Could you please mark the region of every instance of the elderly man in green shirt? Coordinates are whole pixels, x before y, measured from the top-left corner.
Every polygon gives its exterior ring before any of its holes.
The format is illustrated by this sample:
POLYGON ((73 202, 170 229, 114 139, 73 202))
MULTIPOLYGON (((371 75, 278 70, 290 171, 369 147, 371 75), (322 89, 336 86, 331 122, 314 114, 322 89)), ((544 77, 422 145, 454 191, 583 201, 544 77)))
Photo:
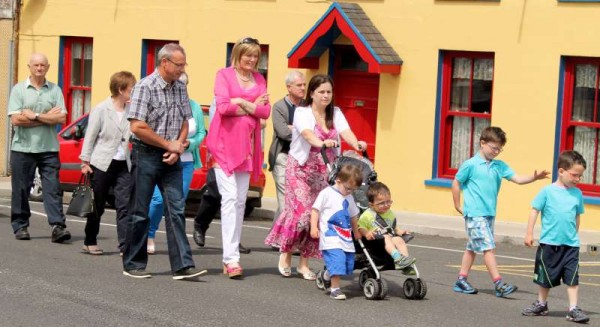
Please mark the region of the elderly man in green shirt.
POLYGON ((57 243, 61 243, 71 238, 71 234, 66 230, 65 219, 62 207, 62 194, 59 188, 59 172, 60 164, 58 152, 59 148, 56 125, 65 123, 67 114, 61 89, 56 85, 47 81, 45 77, 49 67, 47 56, 40 53, 33 53, 30 58, 28 65, 30 72, 29 78, 15 85, 11 92, 8 107, 8 115, 14 128, 14 133, 11 149, 12 190, 11 209, 11 222, 16 240, 30 240, 28 229, 31 214, 28 199, 36 168, 38 168, 42 180, 43 196, 43 202, 49 223, 52 228, 51 241, 57 243))

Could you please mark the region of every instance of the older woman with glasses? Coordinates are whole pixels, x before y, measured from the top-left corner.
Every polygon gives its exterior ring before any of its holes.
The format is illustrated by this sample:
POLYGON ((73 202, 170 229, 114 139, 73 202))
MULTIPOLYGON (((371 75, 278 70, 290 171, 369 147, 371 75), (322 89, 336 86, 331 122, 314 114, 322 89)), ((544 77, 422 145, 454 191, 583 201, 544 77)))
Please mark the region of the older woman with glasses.
POLYGON ((291 276, 291 252, 299 248, 301 257, 296 270, 301 277, 307 280, 313 280, 317 277, 309 267, 308 262, 309 258, 320 258, 319 241, 310 237, 310 212, 319 192, 328 186, 327 179, 328 171, 319 150, 324 146, 328 148, 327 155, 331 161, 335 155, 332 148, 339 146, 340 136, 357 151, 366 149, 366 142, 357 140, 339 107, 334 106, 333 85, 332 79, 326 75, 314 75, 308 85, 305 103, 307 107, 297 107, 294 116, 292 137, 286 169, 286 188, 284 209, 276 221, 264 243, 273 247, 279 247, 281 253, 278 266, 280 274, 285 277, 291 276))
POLYGON ((216 104, 216 112, 210 126, 206 144, 215 162, 215 173, 219 192, 221 196, 221 211, 224 273, 231 278, 242 277, 239 249, 245 205, 250 177, 258 178, 262 166, 263 156, 261 149, 261 120, 269 117, 271 108, 264 77, 256 71, 261 52, 258 40, 247 37, 236 42, 231 52, 231 66, 217 71, 214 89, 216 104))

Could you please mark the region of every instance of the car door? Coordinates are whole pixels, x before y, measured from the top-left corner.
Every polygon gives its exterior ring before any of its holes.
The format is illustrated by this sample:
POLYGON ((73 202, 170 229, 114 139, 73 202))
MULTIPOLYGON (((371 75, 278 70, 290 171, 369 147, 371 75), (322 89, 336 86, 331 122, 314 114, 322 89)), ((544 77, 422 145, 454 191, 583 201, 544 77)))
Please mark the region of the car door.
POLYGON ((61 163, 61 167, 59 173, 59 178, 62 190, 71 190, 78 184, 81 173, 81 161, 79 158, 82 148, 88 121, 88 115, 80 117, 80 118, 59 132, 58 138, 60 147, 59 152, 59 158, 61 163))

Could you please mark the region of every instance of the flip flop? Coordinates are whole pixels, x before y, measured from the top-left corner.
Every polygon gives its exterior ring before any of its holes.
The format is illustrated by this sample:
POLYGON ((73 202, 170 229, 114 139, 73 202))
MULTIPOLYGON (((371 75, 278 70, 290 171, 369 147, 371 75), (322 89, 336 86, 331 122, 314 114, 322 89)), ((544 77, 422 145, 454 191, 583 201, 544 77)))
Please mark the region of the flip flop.
POLYGON ((103 254, 103 250, 98 248, 94 249, 90 249, 89 246, 83 246, 82 251, 87 254, 92 255, 101 255, 103 254))
POLYGON ((278 269, 280 273, 283 277, 290 277, 291 275, 291 267, 285 267, 281 265, 282 258, 283 254, 281 254, 279 260, 278 265, 278 269))

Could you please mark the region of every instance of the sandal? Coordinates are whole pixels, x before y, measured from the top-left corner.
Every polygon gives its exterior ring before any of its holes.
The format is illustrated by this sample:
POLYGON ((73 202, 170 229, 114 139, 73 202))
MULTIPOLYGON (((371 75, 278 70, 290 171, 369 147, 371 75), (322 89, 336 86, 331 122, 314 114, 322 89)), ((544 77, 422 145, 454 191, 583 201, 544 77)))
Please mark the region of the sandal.
POLYGON ((238 264, 240 263, 231 263, 229 264, 224 264, 223 267, 223 274, 227 274, 230 279, 234 279, 242 277, 242 271, 243 273, 242 267, 238 264))
POLYGON ((309 269, 306 271, 301 271, 296 268, 296 270, 297 274, 301 277, 306 280, 310 280, 311 281, 316 280, 316 276, 315 272, 309 269))
POLYGON ((103 254, 103 250, 95 246, 95 248, 90 248, 90 246, 88 246, 84 245, 82 249, 83 253, 89 254, 92 255, 101 255, 103 254))
POLYGON ((151 255, 154 254, 155 254, 155 245, 153 240, 153 238, 151 242, 150 240, 152 239, 148 239, 147 248, 147 253, 151 255))
POLYGON ((280 254, 278 266, 279 273, 284 277, 290 277, 292 272, 291 267, 287 266, 289 267, 282 266, 281 262, 284 255, 283 253, 281 254, 280 254))

